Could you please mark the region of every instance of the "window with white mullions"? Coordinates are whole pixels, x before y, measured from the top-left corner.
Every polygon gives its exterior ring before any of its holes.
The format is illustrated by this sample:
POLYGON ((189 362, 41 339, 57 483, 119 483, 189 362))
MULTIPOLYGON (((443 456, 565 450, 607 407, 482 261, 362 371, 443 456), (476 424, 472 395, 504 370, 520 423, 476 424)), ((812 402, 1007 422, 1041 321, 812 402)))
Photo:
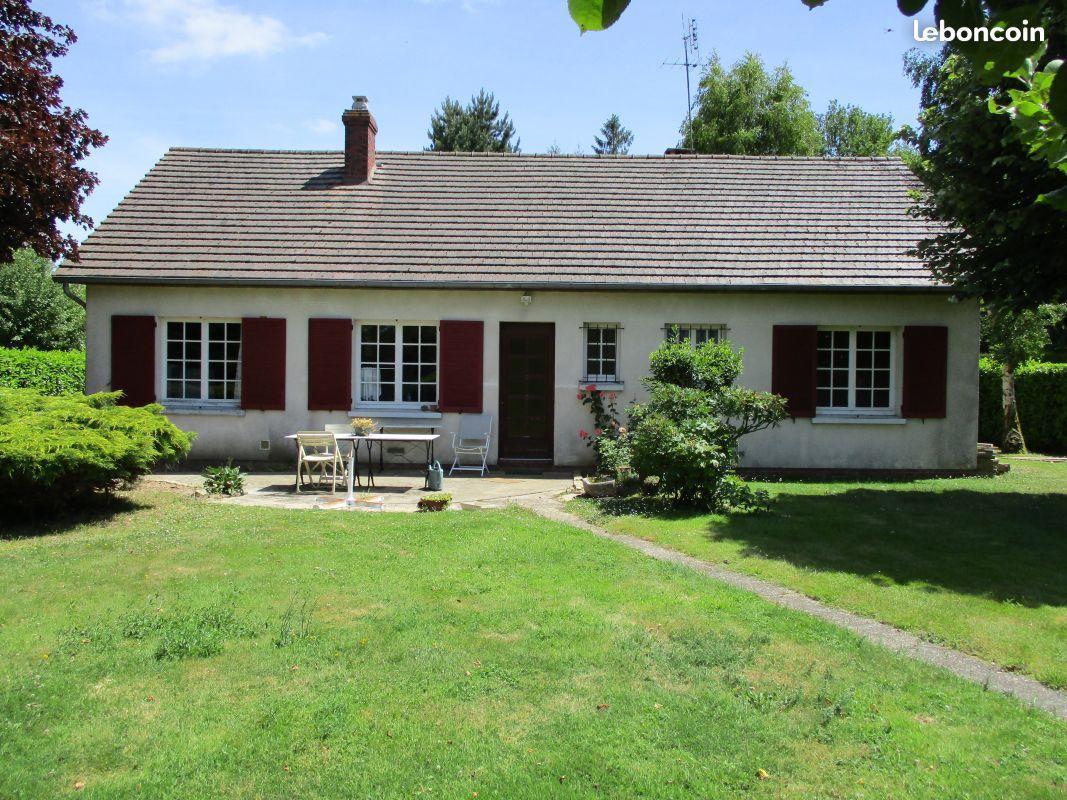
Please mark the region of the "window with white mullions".
POLYGON ((403 325, 401 402, 437 403, 437 380, 438 362, 437 329, 435 325, 403 325))
POLYGON ((858 413, 886 412, 891 408, 893 380, 892 333, 886 330, 819 330, 817 336, 817 370, 816 374, 817 408, 828 411, 854 411, 858 413))
POLYGON ((166 351, 164 400, 192 400, 235 401, 240 398, 241 326, 240 322, 171 320, 165 323, 166 351))
POLYGON ((611 383, 619 381, 618 359, 619 329, 617 325, 588 323, 584 326, 585 344, 585 365, 586 373, 582 381, 611 383))
POLYGON ((436 404, 438 388, 438 330, 436 324, 360 324, 359 329, 359 402, 372 403, 436 404))

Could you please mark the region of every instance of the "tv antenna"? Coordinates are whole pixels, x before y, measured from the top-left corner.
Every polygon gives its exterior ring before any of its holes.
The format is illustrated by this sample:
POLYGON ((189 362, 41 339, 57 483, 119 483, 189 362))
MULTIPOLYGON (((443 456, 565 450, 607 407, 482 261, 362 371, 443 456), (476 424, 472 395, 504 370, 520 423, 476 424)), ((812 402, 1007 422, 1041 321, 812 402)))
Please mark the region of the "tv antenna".
POLYGON ((685 67, 687 99, 687 110, 689 147, 693 149, 691 82, 691 70, 699 68, 700 64, 698 33, 696 19, 687 18, 683 15, 682 21, 683 29, 682 39, 683 43, 684 61, 664 61, 662 66, 685 67))

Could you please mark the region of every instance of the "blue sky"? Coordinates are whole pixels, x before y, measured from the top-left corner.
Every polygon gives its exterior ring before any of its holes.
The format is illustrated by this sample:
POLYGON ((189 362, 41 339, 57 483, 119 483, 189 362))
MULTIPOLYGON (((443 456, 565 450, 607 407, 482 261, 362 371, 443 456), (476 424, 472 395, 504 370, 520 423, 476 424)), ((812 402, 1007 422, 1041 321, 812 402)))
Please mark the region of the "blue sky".
POLYGON ((684 71, 660 64, 680 59, 683 14, 697 19, 703 56, 715 49, 728 64, 752 49, 772 65, 787 61, 819 112, 834 98, 911 123, 917 111, 917 93, 902 74, 902 54, 912 46, 910 22, 898 13, 892 0, 834 0, 811 12, 798 0, 634 0, 624 18, 608 32, 580 36, 567 14, 565 0, 37 0, 33 5, 76 30, 80 40, 56 68, 65 81, 64 101, 88 111, 91 123, 112 138, 89 162, 102 181, 85 208, 98 221, 103 218, 170 145, 338 150, 341 143, 340 115, 353 94, 367 94, 379 125, 379 149, 423 149, 431 112, 447 94, 464 100, 483 86, 494 92, 514 120, 524 152, 542 152, 555 142, 566 152, 588 148, 604 118, 616 112, 636 134, 632 153, 658 153, 675 144, 685 105, 684 71))

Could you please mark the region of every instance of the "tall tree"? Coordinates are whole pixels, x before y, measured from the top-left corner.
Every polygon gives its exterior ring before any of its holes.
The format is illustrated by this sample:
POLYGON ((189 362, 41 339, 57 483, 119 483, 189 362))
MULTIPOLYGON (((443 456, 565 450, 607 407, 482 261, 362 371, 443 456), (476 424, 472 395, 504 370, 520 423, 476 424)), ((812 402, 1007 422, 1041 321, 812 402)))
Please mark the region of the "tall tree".
POLYGON ((690 146, 700 153, 771 155, 817 155, 823 151, 817 116, 812 112, 805 90, 796 83, 788 66, 783 65, 769 72, 759 56, 750 52, 727 71, 716 54, 708 63, 699 82, 691 131, 687 120, 682 124, 683 146, 690 146))
POLYGON ((826 113, 819 116, 819 126, 823 139, 823 154, 832 157, 859 156, 886 156, 898 135, 894 130, 892 116, 870 113, 851 105, 842 105, 836 100, 832 100, 826 113))
POLYGON ((1006 116, 987 114, 988 100, 997 92, 980 81, 968 59, 947 51, 937 56, 909 55, 905 68, 921 91, 920 129, 916 142, 919 152, 918 174, 927 189, 918 202, 917 213, 941 226, 941 233, 920 243, 917 251, 938 278, 953 285, 964 295, 984 298, 988 303, 1017 311, 1067 300, 1067 277, 1062 254, 1067 252, 1067 227, 1062 214, 1049 204, 1033 202, 1035 197, 1067 188, 1067 175, 1045 161, 1032 158, 1026 146, 1010 136, 1011 124, 1006 116))
POLYGON ((493 94, 481 89, 465 107, 448 96, 432 116, 428 137, 431 143, 429 150, 469 152, 519 152, 519 141, 515 136, 515 128, 506 112, 501 114, 500 107, 493 94))
POLYGON ((1025 451, 1026 447, 1018 409, 1015 387, 1015 372, 1019 365, 1040 357, 1050 342, 1049 327, 1059 325, 1067 313, 1067 306, 1060 304, 1044 304, 1033 310, 1027 310, 1017 313, 1002 306, 984 310, 982 321, 982 335, 990 354, 1002 367, 1002 393, 1003 431, 1002 448, 1007 452, 1025 451))
POLYGON ((15 252, 12 263, 0 265, 0 346, 19 348, 32 347, 46 350, 75 349, 83 347, 85 319, 83 308, 64 295, 60 285, 51 279, 52 263, 28 249, 22 249, 15 252))
POLYGON ((64 55, 76 40, 73 30, 30 8, 29 0, 0 0, 0 263, 9 261, 17 248, 28 246, 48 257, 77 256, 77 241, 73 236, 61 234, 56 223, 62 221, 90 227, 93 221, 79 210, 82 202, 98 181, 95 174, 77 165, 94 149, 108 141, 104 135, 87 125, 87 113, 64 106, 60 96, 63 80, 52 72, 52 61, 64 55))
POLYGON ((623 126, 618 114, 612 114, 603 125, 598 136, 594 138, 593 151, 599 155, 610 155, 627 154, 634 138, 632 131, 623 126))

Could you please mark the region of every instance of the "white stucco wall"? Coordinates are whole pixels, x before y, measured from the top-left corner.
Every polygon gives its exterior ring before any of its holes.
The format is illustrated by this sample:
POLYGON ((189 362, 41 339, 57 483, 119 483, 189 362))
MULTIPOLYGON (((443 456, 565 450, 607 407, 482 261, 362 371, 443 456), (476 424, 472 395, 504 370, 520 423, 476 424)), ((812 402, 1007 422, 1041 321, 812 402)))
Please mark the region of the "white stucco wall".
MULTIPOLYGON (((345 413, 307 412, 307 321, 309 317, 351 317, 356 321, 465 319, 484 320, 484 409, 497 415, 499 322, 552 322, 556 324, 555 409, 555 462, 566 466, 588 463, 590 452, 577 437, 577 430, 590 427, 590 416, 575 396, 583 372, 581 327, 584 322, 620 323, 620 373, 626 387, 620 392, 620 407, 643 394, 639 381, 646 373, 648 354, 662 341, 665 322, 725 324, 731 341, 745 349, 743 384, 758 390, 770 390, 772 327, 777 324, 810 324, 891 328, 895 331, 896 358, 900 356, 899 331, 906 324, 933 324, 949 326, 947 418, 940 420, 908 420, 900 424, 826 424, 806 419, 784 422, 779 428, 754 435, 744 442, 744 465, 753 467, 958 469, 974 467, 977 432, 978 314, 974 302, 952 303, 942 294, 747 293, 589 292, 536 292, 529 308, 519 304, 520 291, 435 291, 427 290, 151 287, 89 286, 87 325, 87 390, 96 392, 110 388, 110 317, 114 314, 146 314, 160 318, 239 318, 243 316, 285 317, 287 321, 287 370, 286 411, 249 411, 240 416, 172 415, 175 424, 200 433, 192 454, 200 458, 290 459, 295 451, 282 437, 299 429, 320 428, 324 423, 348 421, 345 413), (272 442, 269 452, 258 449, 261 439, 272 442)), ((458 415, 446 414, 438 424, 446 431, 458 427, 458 415)), ((439 457, 450 458, 447 434, 436 451, 439 457)), ((157 349, 157 386, 162 387, 162 350, 157 349)), ((899 368, 894 403, 899 410, 899 368)))

